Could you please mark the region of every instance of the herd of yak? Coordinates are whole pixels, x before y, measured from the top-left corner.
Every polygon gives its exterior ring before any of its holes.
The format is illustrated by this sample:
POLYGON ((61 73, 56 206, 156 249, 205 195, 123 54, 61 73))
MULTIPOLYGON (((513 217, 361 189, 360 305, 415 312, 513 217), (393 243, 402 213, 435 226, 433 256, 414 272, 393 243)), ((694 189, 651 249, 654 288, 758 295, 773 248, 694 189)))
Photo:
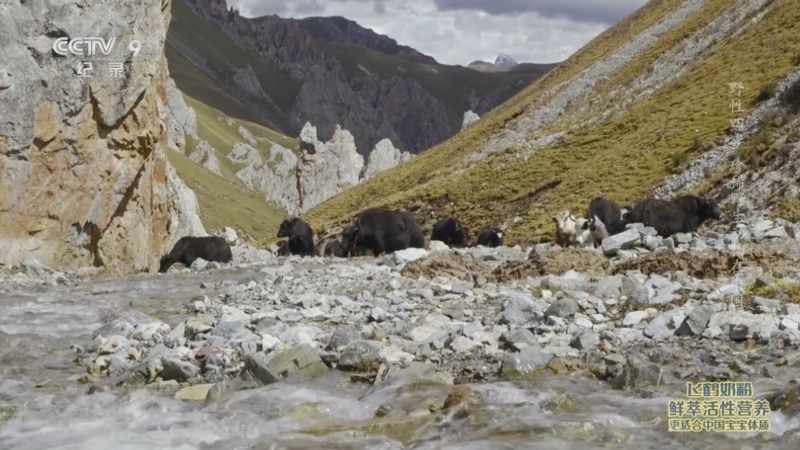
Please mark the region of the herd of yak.
MULTIPOLYGON (((579 218, 567 211, 551 217, 556 226, 555 243, 560 246, 599 246, 603 239, 625 231, 628 224, 640 223, 653 228, 664 238, 680 232, 686 233, 696 231, 701 224, 710 219, 719 220, 723 215, 715 199, 686 195, 673 200, 645 199, 630 207, 622 207, 608 199, 599 196, 591 202, 584 217, 579 218)), ((408 248, 426 248, 425 238, 418 222, 410 212, 373 208, 364 211, 342 232, 341 239, 330 242, 324 247, 324 256, 349 257, 389 253, 408 248)), ((221 236, 187 237, 180 238, 170 252, 161 258, 159 272, 164 273, 176 262, 189 268, 196 259, 226 263, 232 260, 231 246, 221 236)), ((305 221, 295 217, 283 221, 276 236, 283 239, 277 251, 277 255, 321 256, 312 229, 305 221)), ((466 247, 471 234, 454 216, 434 223, 430 241, 440 241, 451 247, 466 247)), ((495 247, 503 246, 503 230, 491 227, 481 232, 475 241, 474 246, 495 247)))

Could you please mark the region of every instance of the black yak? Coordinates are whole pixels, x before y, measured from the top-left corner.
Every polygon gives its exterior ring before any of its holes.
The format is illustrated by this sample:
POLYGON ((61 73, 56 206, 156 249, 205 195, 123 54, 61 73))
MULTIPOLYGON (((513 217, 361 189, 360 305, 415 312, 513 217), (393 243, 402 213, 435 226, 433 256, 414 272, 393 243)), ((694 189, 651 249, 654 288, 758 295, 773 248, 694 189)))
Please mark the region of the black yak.
POLYGON ((702 223, 709 219, 718 219, 722 216, 721 211, 715 200, 693 196, 684 196, 672 201, 657 199, 646 199, 636 204, 630 212, 628 223, 640 223, 652 227, 663 237, 669 237, 677 233, 686 233, 695 231, 702 223))
POLYGON ((161 257, 160 262, 159 273, 166 273, 171 266, 176 263, 181 263, 188 269, 196 259, 201 258, 207 261, 213 261, 223 263, 229 263, 232 259, 232 254, 230 246, 224 238, 219 236, 206 236, 200 237, 186 236, 179 239, 175 244, 169 253, 161 257))
POLYGON ((309 225, 299 218, 296 217, 282 221, 276 237, 283 237, 288 238, 288 246, 290 254, 304 256, 316 256, 318 253, 313 240, 313 231, 309 225))
POLYGON ((469 231, 461 225, 460 221, 454 217, 450 217, 448 218, 437 221, 433 226, 431 236, 431 241, 435 240, 440 241, 451 247, 463 247, 466 245, 469 238, 469 231))
POLYGON ((718 204, 714 199, 701 197, 690 195, 684 195, 672 201, 688 213, 688 219, 684 228, 684 232, 694 232, 706 221, 710 219, 719 220, 722 216, 722 211, 718 204))
POLYGON ((411 214, 405 211, 393 211, 380 208, 372 208, 361 213, 352 226, 348 227, 347 236, 343 240, 348 246, 349 251, 353 252, 360 246, 371 251, 376 256, 385 253, 390 253, 412 247, 425 248, 425 240, 418 222, 411 214))
POLYGON ((499 247, 503 245, 503 233, 501 229, 496 228, 492 228, 483 231, 479 234, 476 241, 476 245, 488 247, 499 247))
POLYGON ((596 222, 599 220, 603 224, 608 235, 614 235, 625 231, 625 223, 623 220, 623 212, 621 207, 616 203, 608 199, 601 197, 597 197, 590 203, 585 217, 587 220, 596 222))
POLYGON ((325 247, 324 256, 329 257, 333 256, 334 257, 345 257, 345 251, 340 241, 335 240, 328 243, 325 247))

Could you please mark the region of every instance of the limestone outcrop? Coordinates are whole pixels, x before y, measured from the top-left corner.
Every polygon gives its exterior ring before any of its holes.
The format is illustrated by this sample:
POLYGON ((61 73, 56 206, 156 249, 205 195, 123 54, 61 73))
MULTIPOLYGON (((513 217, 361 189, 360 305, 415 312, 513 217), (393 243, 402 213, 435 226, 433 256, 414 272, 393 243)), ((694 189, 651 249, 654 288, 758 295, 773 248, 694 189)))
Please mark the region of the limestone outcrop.
POLYGON ((227 157, 233 162, 246 166, 236 172, 236 176, 246 187, 264 193, 267 200, 292 215, 302 214, 346 189, 410 159, 412 155, 395 148, 389 139, 382 140, 368 155, 368 164, 357 150, 352 134, 337 125, 332 139, 326 142, 318 141, 316 128, 307 122, 301 131, 299 155, 277 144, 272 144, 268 157, 262 158, 257 149, 251 145, 241 142, 234 145, 227 157))
POLYGON ((169 78, 167 82, 167 106, 170 114, 170 118, 168 132, 168 147, 181 153, 185 153, 185 135, 188 135, 198 141, 197 129, 196 114, 193 108, 187 106, 173 79, 169 78))
POLYGON ((367 163, 364 174, 364 179, 368 179, 372 178, 379 173, 397 166, 409 160, 412 156, 410 153, 401 151, 394 147, 390 139, 382 139, 369 154, 367 163))
POLYGON ((476 122, 481 118, 476 113, 471 110, 469 110, 464 113, 462 122, 461 131, 463 131, 476 122))
POLYGON ((164 150, 168 142, 168 72, 163 46, 170 18, 170 1, 104 2, 80 0, 72 2, 5 2, 0 19, 0 59, 4 75, 0 77, 0 246, 0 263, 17 264, 32 259, 57 269, 72 270, 88 266, 103 266, 111 273, 129 273, 156 269, 159 258, 168 248, 190 214, 174 197, 186 187, 176 177, 172 178, 164 150), (137 35, 143 43, 143 57, 134 58, 120 77, 110 77, 107 65, 95 60, 90 77, 79 77, 77 56, 57 57, 51 53, 56 36, 124 36, 137 35))

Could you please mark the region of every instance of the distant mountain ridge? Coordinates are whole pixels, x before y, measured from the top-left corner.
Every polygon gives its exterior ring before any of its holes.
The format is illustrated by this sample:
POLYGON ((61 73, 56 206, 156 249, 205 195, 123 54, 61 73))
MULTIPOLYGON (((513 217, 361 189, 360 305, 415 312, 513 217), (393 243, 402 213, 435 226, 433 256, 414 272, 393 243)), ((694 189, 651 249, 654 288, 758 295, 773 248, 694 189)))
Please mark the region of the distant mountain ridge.
POLYGON ((390 139, 399 150, 417 154, 447 139, 460 131, 464 113, 470 110, 482 116, 551 69, 555 64, 530 65, 519 71, 482 73, 462 67, 439 64, 431 57, 342 17, 315 17, 297 20, 272 15, 251 19, 243 17, 223 0, 173 0, 173 21, 168 32, 166 52, 171 74, 180 90, 230 116, 260 124, 289 136, 297 136, 306 121, 315 124, 321 141, 330 140, 337 124, 353 134, 359 152, 369 152, 381 139, 390 139))
POLYGON ((505 54, 501 53, 495 60, 494 64, 496 67, 506 69, 514 67, 520 64, 516 60, 509 56, 505 54))
POLYGON ((465 67, 484 72, 492 72, 508 70, 516 68, 524 69, 528 67, 528 65, 522 65, 513 58, 501 52, 495 59, 494 63, 490 63, 482 60, 477 60, 470 63, 465 67))

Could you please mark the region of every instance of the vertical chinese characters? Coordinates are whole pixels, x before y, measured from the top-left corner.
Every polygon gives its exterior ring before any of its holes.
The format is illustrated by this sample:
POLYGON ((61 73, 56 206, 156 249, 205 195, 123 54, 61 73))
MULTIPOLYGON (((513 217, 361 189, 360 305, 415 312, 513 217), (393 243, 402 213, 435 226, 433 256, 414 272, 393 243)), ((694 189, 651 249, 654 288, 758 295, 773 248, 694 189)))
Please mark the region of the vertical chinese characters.
POLYGON ((741 94, 744 89, 743 83, 739 82, 729 82, 729 94, 736 94, 735 97, 730 98, 730 105, 731 113, 738 115, 730 120, 731 129, 736 130, 741 130, 744 126, 744 119, 737 114, 744 112, 742 105, 741 94))

